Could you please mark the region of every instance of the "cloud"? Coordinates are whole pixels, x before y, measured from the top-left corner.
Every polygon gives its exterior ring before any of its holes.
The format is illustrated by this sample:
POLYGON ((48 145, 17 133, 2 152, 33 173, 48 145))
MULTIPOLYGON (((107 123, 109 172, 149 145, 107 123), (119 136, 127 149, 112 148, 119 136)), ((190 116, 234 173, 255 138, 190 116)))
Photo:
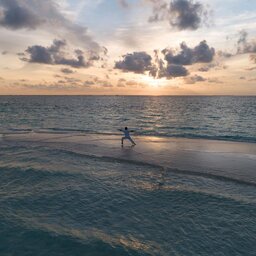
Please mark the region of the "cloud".
POLYGON ((170 78, 174 77, 178 77, 187 76, 189 73, 187 69, 181 65, 179 65, 169 64, 165 70, 163 71, 165 72, 160 73, 160 77, 159 75, 160 79, 161 77, 165 77, 169 79, 170 78))
POLYGON ((73 74, 74 72, 74 71, 68 68, 62 68, 61 71, 62 73, 67 74, 73 74))
POLYGON ((127 80, 122 78, 120 79, 119 79, 116 86, 120 88, 128 87, 132 88, 131 87, 133 88, 140 87, 144 88, 142 87, 146 87, 146 85, 144 83, 138 82, 134 80, 127 80))
POLYGON ((163 0, 157 1, 159 0, 147 0, 153 4, 153 15, 149 18, 149 22, 156 22, 164 20, 168 20, 171 26, 179 30, 197 30, 201 25, 205 23, 209 17, 209 13, 204 5, 199 2, 195 2, 191 0, 172 0, 169 5, 163 0))
POLYGON ((175 54, 173 50, 171 49, 165 49, 161 52, 165 55, 165 59, 169 64, 184 65, 191 65, 195 63, 207 63, 212 61, 214 57, 215 53, 215 49, 211 47, 212 48, 210 48, 205 40, 200 42, 197 46, 193 48, 189 48, 184 41, 180 46, 181 50, 178 54, 175 54))
POLYGON ((13 29, 14 30, 24 28, 30 29, 34 29, 38 26, 44 21, 38 17, 41 17, 35 14, 30 8, 25 5, 22 4, 22 1, 10 0, 0 0, 0 25, 9 29, 13 29))
POLYGON ((118 69, 125 71, 130 71, 135 73, 139 73, 143 74, 146 71, 150 71, 152 67, 152 57, 148 54, 145 52, 135 52, 133 53, 124 55, 122 60, 115 63, 115 68, 118 69))
POLYGON ((0 25, 8 29, 14 30, 21 29, 40 29, 65 38, 70 41, 86 49, 91 49, 95 51, 100 51, 101 49, 98 43, 94 41, 90 35, 88 35, 88 31, 87 27, 80 25, 75 23, 64 14, 63 10, 63 6, 60 5, 61 1, 51 0, 46 0, 42 1, 34 0, 0 0, 0 25))
POLYGON ((107 88, 113 87, 113 86, 109 81, 98 79, 100 78, 96 77, 94 79, 95 86, 96 85, 107 88))
POLYGON ((74 82, 69 82, 65 80, 60 80, 56 82, 47 82, 43 81, 38 83, 27 83, 29 82, 23 83, 25 82, 19 83, 14 83, 15 85, 22 86, 23 88, 35 90, 48 90, 46 91, 53 90, 74 90, 83 87, 83 86, 80 82, 72 81, 74 82))
POLYGON ((117 87, 126 87, 126 80, 122 78, 120 78, 117 83, 117 87))
POLYGON ((191 76, 187 77, 184 79, 187 84, 194 84, 198 82, 202 82, 208 80, 204 78, 203 77, 198 75, 193 75, 195 76, 191 76))
POLYGON ((83 85, 86 87, 90 87, 90 86, 95 84, 95 82, 93 81, 91 81, 87 80, 89 81, 84 81, 83 85))
POLYGON ((128 0, 117 0, 118 3, 124 8, 128 8, 130 6, 128 2, 126 1, 128 0))
POLYGON ((256 53, 256 40, 251 40, 249 43, 248 38, 248 33, 244 30, 243 30, 239 32, 239 38, 237 42, 237 54, 255 53, 256 53))
MULTIPOLYGON (((175 77, 180 77, 189 75, 189 71, 183 66, 192 65, 196 63, 211 63, 215 55, 215 48, 209 47, 206 41, 201 41, 198 45, 193 48, 189 48, 184 41, 180 46, 181 50, 177 53, 177 51, 170 49, 166 48, 160 52, 164 55, 164 60, 159 56, 160 54, 158 50, 154 50, 154 57, 145 52, 139 52, 129 53, 123 56, 123 60, 115 62, 115 68, 121 70, 125 72, 132 72, 140 74, 145 74, 147 70, 149 75, 155 78, 165 78, 169 79, 175 77)), ((214 66, 209 66, 201 69, 200 71, 207 71, 214 66)))
POLYGON ((256 54, 252 54, 251 56, 250 54, 250 60, 254 62, 255 64, 256 62, 256 54))
POLYGON ((207 80, 209 83, 214 83, 221 84, 224 83, 217 78, 210 78, 207 80))
POLYGON ((251 68, 247 68, 244 70, 251 71, 256 70, 256 67, 249 67, 251 68))
POLYGON ((156 22, 165 20, 169 18, 169 8, 167 3, 163 0, 148 0, 149 3, 150 1, 153 5, 153 15, 149 17, 148 21, 151 22, 156 22))
MULTIPOLYGON (((70 66, 74 68, 78 68, 82 67, 86 68, 90 67, 93 63, 94 57, 92 61, 91 58, 90 56, 86 62, 84 52, 80 50, 75 50, 73 53, 73 57, 69 57, 67 56, 68 54, 64 51, 67 44, 65 40, 54 40, 51 46, 47 47, 36 45, 28 47, 26 51, 25 52, 30 56, 28 57, 22 57, 21 55, 21 60, 26 61, 32 63, 38 63, 54 65, 65 65, 70 66)), ((91 57, 91 52, 89 52, 89 57, 90 55, 91 57)))

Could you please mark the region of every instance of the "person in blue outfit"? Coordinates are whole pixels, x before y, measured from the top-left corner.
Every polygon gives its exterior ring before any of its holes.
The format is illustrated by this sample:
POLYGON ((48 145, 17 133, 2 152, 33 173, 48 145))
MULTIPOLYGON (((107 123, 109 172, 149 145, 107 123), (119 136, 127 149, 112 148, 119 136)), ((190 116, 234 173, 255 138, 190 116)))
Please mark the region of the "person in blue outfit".
POLYGON ((134 145, 136 145, 136 144, 133 140, 130 135, 130 132, 134 132, 131 130, 131 131, 126 127, 123 129, 119 129, 120 132, 121 130, 124 134, 124 138, 123 136, 121 140, 121 144, 123 147, 123 142, 126 138, 127 139, 134 145))

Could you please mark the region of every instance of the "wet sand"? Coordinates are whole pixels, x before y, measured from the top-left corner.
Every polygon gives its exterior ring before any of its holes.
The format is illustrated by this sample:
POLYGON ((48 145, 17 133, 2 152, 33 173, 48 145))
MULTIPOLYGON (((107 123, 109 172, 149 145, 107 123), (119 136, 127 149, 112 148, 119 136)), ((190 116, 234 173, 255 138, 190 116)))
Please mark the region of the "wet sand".
POLYGON ((125 141, 124 147, 121 147, 120 136, 116 135, 86 134, 74 133, 65 134, 55 133, 32 133, 3 135, 1 143, 30 144, 32 150, 35 145, 40 145, 75 152, 81 154, 107 158, 111 161, 129 161, 143 164, 154 165, 174 171, 192 174, 209 176, 237 181, 256 185, 256 143, 233 142, 198 139, 170 138, 165 138, 142 136, 134 136, 137 145, 132 147, 129 141, 125 141))

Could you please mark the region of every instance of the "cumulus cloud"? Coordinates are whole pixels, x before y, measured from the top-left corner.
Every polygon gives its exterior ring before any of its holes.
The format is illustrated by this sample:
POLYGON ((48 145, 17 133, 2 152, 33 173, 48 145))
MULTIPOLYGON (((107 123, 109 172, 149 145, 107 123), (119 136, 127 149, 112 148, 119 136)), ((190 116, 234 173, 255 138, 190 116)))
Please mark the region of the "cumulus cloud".
POLYGON ((29 46, 25 52, 30 56, 28 57, 22 57, 21 55, 21 60, 26 61, 32 63, 38 63, 54 65, 66 65, 75 68, 85 67, 84 68, 90 67, 95 59, 96 58, 92 57, 91 52, 89 52, 89 56, 86 62, 85 58, 85 54, 83 51, 79 50, 75 50, 73 53, 73 57, 68 56, 68 55, 65 51, 65 46, 66 48, 67 44, 65 40, 54 40, 52 45, 48 47, 41 46, 39 45, 29 46))
POLYGON ((124 55, 122 60, 115 63, 115 68, 121 70, 125 72, 132 72, 142 74, 147 73, 155 78, 165 78, 169 79, 175 77, 189 76, 189 71, 183 66, 192 65, 198 63, 208 63, 208 65, 199 70, 205 72, 217 65, 210 63, 213 61, 215 54, 215 48, 209 47, 206 41, 203 41, 193 48, 188 47, 184 41, 180 46, 181 50, 178 52, 172 49, 165 49, 161 51, 161 53, 157 50, 154 51, 154 57, 145 52, 136 52, 124 55), (160 54, 164 55, 164 59, 161 58, 160 54))
POLYGON ((169 64, 184 65, 191 65, 195 63, 207 63, 212 61, 214 57, 215 53, 215 49, 211 47, 210 48, 205 40, 201 42, 197 46, 193 48, 189 48, 184 41, 180 46, 181 50, 178 54, 175 54, 173 50, 171 49, 165 49, 161 52, 165 55, 165 59, 169 64))
POLYGON ((0 26, 7 27, 5 28, 14 30, 21 29, 41 29, 54 34, 58 34, 59 36, 64 37, 86 49, 93 49, 94 51, 98 51, 102 48, 88 35, 87 27, 82 26, 75 23, 71 20, 64 14, 63 9, 59 3, 59 1, 53 0, 46 0, 42 1, 34 0, 0 0, 0 26))
POLYGON ((152 67, 152 57, 148 54, 145 52, 134 52, 134 53, 123 55, 123 60, 115 62, 115 68, 118 69, 125 71, 131 71, 135 73, 143 73, 146 71, 150 71, 152 67))
POLYGON ((160 78, 163 77, 170 78, 174 77, 178 77, 187 76, 189 73, 187 69, 181 65, 179 65, 169 64, 165 70, 164 72, 160 73, 160 78))
POLYGON ((169 5, 163 0, 157 1, 159 0, 147 0, 153 4, 153 15, 149 18, 149 22, 156 22, 164 20, 168 20, 171 26, 179 30, 196 30, 209 19, 209 13, 204 5, 199 2, 196 2, 192 0, 172 0, 169 5))

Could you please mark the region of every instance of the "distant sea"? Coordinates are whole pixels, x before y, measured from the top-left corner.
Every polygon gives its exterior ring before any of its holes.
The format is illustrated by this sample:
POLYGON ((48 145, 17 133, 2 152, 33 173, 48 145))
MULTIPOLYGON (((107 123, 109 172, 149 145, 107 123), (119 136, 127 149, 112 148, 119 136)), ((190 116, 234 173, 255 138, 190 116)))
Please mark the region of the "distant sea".
POLYGON ((0 133, 23 132, 35 131, 38 132, 77 132, 113 134, 117 133, 117 129, 127 126, 133 129, 137 135, 141 135, 194 138, 205 138, 209 139, 256 142, 256 97, 230 97, 226 96, 218 97, 199 97, 187 96, 153 97, 147 96, 143 97, 139 96, 0 96, 0 133))
MULTIPOLYGON (((165 137, 191 138, 193 142, 203 145, 202 139, 219 140, 231 148, 235 144, 236 148, 246 148, 246 154, 228 152, 230 159, 237 156, 235 164, 241 160, 254 167, 255 155, 250 149, 255 149, 256 137, 256 97, 153 97, 121 96, 0 96, 0 256, 171 256, 255 256, 256 248, 256 185, 232 179, 232 171, 227 161, 223 165, 223 169, 218 170, 219 177, 203 175, 195 171, 193 175, 188 172, 182 172, 147 163, 127 160, 120 156, 128 156, 140 154, 143 160, 143 149, 139 143, 134 147, 121 148, 119 137, 113 147, 113 152, 117 157, 112 159, 105 153, 101 141, 90 142, 89 146, 79 144, 79 138, 86 140, 86 134, 106 134, 103 138, 112 138, 114 134, 121 134, 116 130, 127 126, 135 131, 134 135, 141 135, 145 144, 148 136, 165 137), (57 143, 39 139, 43 136, 57 137, 57 135, 66 139, 57 143), (15 140, 15 136, 29 136, 35 141, 15 140), (220 177, 228 168, 231 179, 220 177), (95 156, 89 153, 93 150, 101 153, 95 156), (72 138, 73 134, 79 134, 77 141, 72 138)), ((214 154, 219 154, 219 158, 226 152, 202 152, 204 147, 194 154, 198 158, 185 160, 184 155, 189 156, 189 152, 182 151, 173 143, 174 159, 184 160, 189 169, 191 161, 196 164, 202 162, 214 172, 214 154)), ((151 148, 156 155, 162 140, 157 138, 156 148, 151 148)), ((221 161, 217 166, 222 166, 221 161)))

